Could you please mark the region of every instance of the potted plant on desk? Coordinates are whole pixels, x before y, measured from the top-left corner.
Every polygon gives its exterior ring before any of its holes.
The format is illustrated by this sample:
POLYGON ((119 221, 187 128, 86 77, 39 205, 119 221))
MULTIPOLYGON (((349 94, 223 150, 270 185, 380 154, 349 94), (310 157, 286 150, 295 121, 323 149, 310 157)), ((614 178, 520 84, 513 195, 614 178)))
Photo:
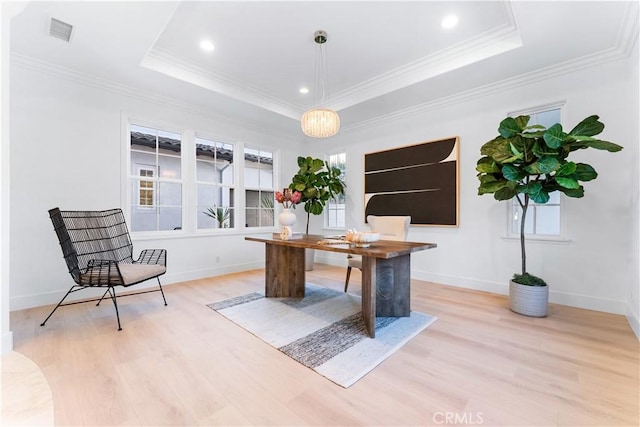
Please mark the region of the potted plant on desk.
POLYGON ((569 197, 580 198, 584 196, 584 189, 580 182, 594 180, 597 176, 595 169, 588 164, 569 161, 568 157, 570 153, 579 149, 593 148, 613 152, 621 151, 622 146, 594 138, 605 128, 597 115, 592 115, 582 121, 568 133, 564 132, 561 125, 557 123, 547 129, 540 125, 528 125, 530 116, 508 117, 501 122, 498 130, 500 135, 480 147, 482 156, 477 163, 478 178, 480 182, 478 195, 493 194, 497 201, 516 199, 522 210, 520 228, 521 274, 515 274, 510 283, 510 307, 512 311, 529 316, 540 317, 546 316, 548 301, 548 286, 544 280, 527 272, 525 245, 525 221, 530 199, 539 204, 548 203, 551 192, 560 191, 569 197))
MULTIPOLYGON (((339 168, 331 167, 323 160, 310 157, 298 157, 297 161, 299 168, 298 172, 293 176, 289 189, 300 192, 302 195, 301 203, 304 203, 304 209, 307 214, 305 233, 309 235, 309 229, 310 215, 321 215, 328 200, 332 199, 339 195, 344 194, 346 185, 341 178, 341 172, 339 168)), ((307 250, 306 264, 307 270, 311 270, 313 265, 313 258, 314 254, 313 250, 307 250)))

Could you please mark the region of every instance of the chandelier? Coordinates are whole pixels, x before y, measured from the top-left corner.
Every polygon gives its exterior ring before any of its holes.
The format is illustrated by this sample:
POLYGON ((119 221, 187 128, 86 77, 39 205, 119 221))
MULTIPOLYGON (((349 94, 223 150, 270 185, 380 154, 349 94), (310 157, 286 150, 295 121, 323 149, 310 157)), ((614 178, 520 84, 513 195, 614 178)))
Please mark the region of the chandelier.
POLYGON ((340 120, 337 112, 328 108, 322 108, 328 91, 328 77, 327 64, 323 48, 323 44, 327 41, 327 32, 319 30, 314 33, 314 40, 317 45, 316 51, 315 68, 315 90, 318 97, 318 107, 308 110, 302 115, 301 122, 301 128, 305 135, 316 138, 323 138, 330 137, 336 134, 340 127, 340 120))

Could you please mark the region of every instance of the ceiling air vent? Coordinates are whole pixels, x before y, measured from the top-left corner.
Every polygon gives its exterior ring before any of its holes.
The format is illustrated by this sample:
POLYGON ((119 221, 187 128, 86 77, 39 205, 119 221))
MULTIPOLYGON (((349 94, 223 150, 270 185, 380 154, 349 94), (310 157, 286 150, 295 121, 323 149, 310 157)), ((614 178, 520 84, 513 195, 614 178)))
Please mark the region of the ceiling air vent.
POLYGON ((71 38, 73 27, 72 25, 66 23, 55 18, 51 18, 49 33, 50 36, 60 39, 64 41, 69 42, 71 38))

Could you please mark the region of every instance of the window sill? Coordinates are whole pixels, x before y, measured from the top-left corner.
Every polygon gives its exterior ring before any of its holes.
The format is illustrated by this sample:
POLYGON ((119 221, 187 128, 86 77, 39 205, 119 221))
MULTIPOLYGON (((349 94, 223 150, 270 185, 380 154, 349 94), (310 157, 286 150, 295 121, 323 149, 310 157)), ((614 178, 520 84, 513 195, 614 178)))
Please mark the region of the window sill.
MULTIPOLYGON (((568 244, 572 243, 572 240, 566 238, 561 236, 531 236, 527 235, 525 238, 526 242, 546 243, 551 244, 568 244)), ((520 242, 520 236, 502 236, 501 238, 506 241, 520 242)))

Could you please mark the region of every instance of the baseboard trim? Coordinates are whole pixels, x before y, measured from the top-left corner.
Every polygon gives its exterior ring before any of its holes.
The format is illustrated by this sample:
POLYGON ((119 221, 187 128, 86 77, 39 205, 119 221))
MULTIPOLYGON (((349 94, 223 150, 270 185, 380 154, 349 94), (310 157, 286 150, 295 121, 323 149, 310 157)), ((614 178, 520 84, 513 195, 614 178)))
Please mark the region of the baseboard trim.
MULTIPOLYGON (((555 291, 550 286, 549 293, 549 302, 573 307, 624 315, 626 311, 626 305, 624 301, 621 301, 578 294, 555 291)), ((479 280, 475 279, 420 271, 413 269, 411 273, 411 278, 447 285, 477 290, 499 294, 508 295, 509 291, 508 279, 503 283, 479 280)))
MULTIPOLYGON (((172 274, 168 273, 161 277, 162 286, 183 282, 250 270, 264 268, 264 262, 253 262, 206 269, 176 273, 172 274)), ((13 311, 55 304, 61 300, 69 288, 65 289, 44 293, 12 297, 10 301, 10 311, 13 311)), ((97 288, 93 289, 86 289, 70 296, 66 301, 74 301, 99 297, 104 293, 105 288, 97 288)), ((128 290, 134 291, 157 287, 157 283, 154 279, 140 284, 128 290)), ((115 288, 119 290, 124 288, 115 288)))
MULTIPOLYGON (((574 307, 606 312, 626 316, 635 334, 640 338, 640 323, 637 315, 624 301, 620 301, 555 291, 551 288, 549 294, 550 302, 574 307)), ((508 295, 508 279, 503 283, 442 274, 413 269, 410 275, 413 279, 504 295, 508 295)), ((166 285, 250 270, 264 268, 264 262, 260 261, 178 273, 164 275, 161 282, 166 285)), ((65 289, 47 293, 14 297, 11 298, 10 306, 12 311, 48 305, 57 303, 69 289, 65 289)), ((342 258, 320 255, 316 252, 316 262, 337 266, 346 266, 346 257, 342 258)), ((70 301, 101 296, 104 290, 98 289, 89 289, 68 300, 70 301)), ((152 280, 147 284, 137 285, 136 289, 152 288, 156 286, 152 280)))

